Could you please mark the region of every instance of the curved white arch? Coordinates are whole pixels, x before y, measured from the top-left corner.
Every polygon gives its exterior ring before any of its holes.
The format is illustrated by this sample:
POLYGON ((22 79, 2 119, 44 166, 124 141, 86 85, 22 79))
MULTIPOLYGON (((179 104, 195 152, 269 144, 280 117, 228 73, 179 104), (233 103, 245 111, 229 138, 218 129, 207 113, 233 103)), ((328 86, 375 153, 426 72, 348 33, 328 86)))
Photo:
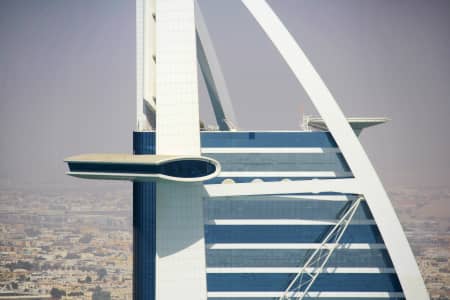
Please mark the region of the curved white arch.
POLYGON ((325 122, 360 185, 363 194, 377 224, 389 252, 405 295, 407 299, 421 300, 430 299, 413 254, 397 216, 377 174, 357 137, 351 128, 344 115, 331 93, 303 51, 278 17, 264 0, 241 0, 268 36, 307 93, 319 113, 325 122))

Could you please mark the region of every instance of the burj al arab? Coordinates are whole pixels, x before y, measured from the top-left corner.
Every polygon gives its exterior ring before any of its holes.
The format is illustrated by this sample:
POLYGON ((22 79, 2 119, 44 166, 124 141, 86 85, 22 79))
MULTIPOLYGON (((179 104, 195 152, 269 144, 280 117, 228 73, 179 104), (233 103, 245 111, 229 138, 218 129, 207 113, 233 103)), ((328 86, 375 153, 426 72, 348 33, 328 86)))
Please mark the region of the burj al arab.
POLYGON ((301 38, 297 41, 265 0, 242 0, 243 4, 278 52, 308 96, 320 116, 305 119, 304 129, 296 131, 242 131, 233 109, 239 110, 239 103, 231 99, 218 57, 199 4, 194 0, 137 0, 136 5, 136 91, 137 99, 123 99, 136 107, 136 128, 133 134, 133 153, 103 153, 75 155, 66 159, 69 175, 85 179, 122 180, 131 182, 133 187, 133 296, 135 300, 267 300, 274 299, 369 300, 394 299, 425 300, 429 297, 411 248, 383 185, 359 140, 359 134, 368 127, 386 122, 386 118, 347 118, 301 47, 301 38), (200 128, 198 74, 203 76, 218 126, 214 129, 200 128))

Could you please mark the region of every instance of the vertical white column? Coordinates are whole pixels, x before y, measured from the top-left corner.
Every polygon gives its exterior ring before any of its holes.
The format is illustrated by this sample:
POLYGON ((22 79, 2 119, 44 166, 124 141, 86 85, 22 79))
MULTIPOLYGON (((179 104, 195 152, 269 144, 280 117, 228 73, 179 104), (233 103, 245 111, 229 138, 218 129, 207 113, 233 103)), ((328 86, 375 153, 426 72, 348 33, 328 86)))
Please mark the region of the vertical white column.
POLYGON ((207 300, 204 230, 202 202, 202 185, 198 183, 187 183, 157 182, 156 222, 156 300, 190 299, 207 300))
POLYGON ((157 76, 156 80, 157 88, 156 93, 157 97, 157 150, 157 154, 175 154, 200 155, 199 111, 198 98, 195 26, 194 5, 194 0, 164 0, 157 2, 156 9, 157 26, 156 49, 156 70, 157 76))
MULTIPOLYGON (((157 108, 156 125, 156 154, 200 155, 200 140, 195 29, 194 0, 161 0, 156 3, 156 102, 157 108)), ((156 235, 156 296, 157 300, 190 299, 207 300, 202 194, 202 185, 170 182, 157 182, 156 235)))

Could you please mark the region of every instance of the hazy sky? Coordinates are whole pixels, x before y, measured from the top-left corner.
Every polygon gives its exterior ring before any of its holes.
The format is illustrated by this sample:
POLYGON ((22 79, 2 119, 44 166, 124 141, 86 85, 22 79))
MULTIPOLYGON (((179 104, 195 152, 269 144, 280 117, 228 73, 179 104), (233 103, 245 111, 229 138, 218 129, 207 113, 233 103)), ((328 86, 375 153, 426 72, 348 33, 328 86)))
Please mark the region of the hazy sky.
MULTIPOLYGON (((73 154, 93 152, 131 152, 132 131, 135 126, 135 13, 134 0, 101 0, 0 0, 0 185, 63 185, 81 188, 95 183, 65 177, 63 158, 73 154)), ((308 0, 271 0, 270 3, 302 47, 338 101, 347 116, 386 116, 392 119, 390 123, 364 131, 361 140, 387 188, 401 185, 420 186, 440 185, 450 187, 450 0, 392 0, 308 0)), ((222 65, 240 126, 244 129, 298 129, 302 111, 313 115, 313 109, 303 90, 268 39, 239 0, 202 0, 200 3, 222 65)), ((201 84, 201 116, 209 124, 213 119, 203 84, 201 84)))

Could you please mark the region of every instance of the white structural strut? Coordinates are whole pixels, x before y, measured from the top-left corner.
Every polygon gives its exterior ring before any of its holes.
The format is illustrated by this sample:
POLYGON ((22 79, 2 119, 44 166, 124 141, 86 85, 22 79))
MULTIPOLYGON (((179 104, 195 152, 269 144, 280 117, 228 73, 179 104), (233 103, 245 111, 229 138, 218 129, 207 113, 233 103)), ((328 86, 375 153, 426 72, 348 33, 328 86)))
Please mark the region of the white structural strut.
POLYGON ((357 180, 353 178, 348 179, 320 179, 292 181, 266 182, 239 183, 231 184, 212 184, 204 185, 209 197, 232 196, 261 195, 264 195, 304 193, 314 193, 333 192, 355 194, 361 194, 361 189, 357 180))
MULTIPOLYGON (((330 298, 334 299, 338 298, 343 300, 347 300, 351 299, 360 300, 365 298, 372 299, 382 299, 403 298, 403 293, 395 292, 326 292, 318 291, 316 292, 309 292, 308 295, 309 299, 317 299, 324 298, 328 299, 330 298)), ((255 299, 280 297, 283 292, 269 292, 263 291, 265 292, 208 292, 208 299, 220 298, 221 299, 230 299, 237 298, 240 300, 246 298, 250 300, 255 299)), ((291 297, 297 297, 303 294, 302 292, 291 293, 291 297)))
MULTIPOLYGON (((253 273, 257 274, 272 273, 285 273, 294 274, 298 273, 298 268, 286 267, 218 267, 212 268, 207 268, 207 273, 226 274, 253 273)), ((392 268, 373 268, 369 267, 365 268, 355 267, 331 267, 327 268, 323 268, 319 273, 340 274, 372 274, 395 273, 395 270, 392 268)), ((314 267, 309 268, 305 268, 305 271, 312 274, 320 271, 314 267)))
MULTIPOLYGON (((213 219, 208 221, 204 224, 213 225, 273 225, 336 225, 340 220, 322 220, 300 219, 213 219)), ((377 225, 373 220, 354 220, 351 224, 360 225, 377 225)))
MULTIPOLYGON (((310 195, 300 194, 283 194, 265 195, 259 192, 257 198, 252 195, 242 196, 234 198, 233 197, 233 201, 255 200, 274 201, 280 200, 285 201, 285 200, 294 201, 314 200, 315 201, 333 201, 346 202, 350 200, 354 200, 356 196, 352 195, 338 194, 328 195, 308 194, 310 195)), ((221 198, 209 198, 213 201, 221 198)), ((272 181, 267 183, 273 183, 272 181)), ((303 193, 302 191, 297 193, 303 193)), ((355 183, 356 187, 358 185, 355 183)))
MULTIPOLYGON (((206 248, 214 250, 223 249, 227 250, 234 249, 274 249, 278 250, 289 249, 317 249, 323 246, 322 244, 314 243, 258 243, 251 243, 247 244, 243 243, 222 243, 224 244, 219 243, 217 244, 208 244, 206 248)), ((345 243, 339 245, 337 249, 347 249, 345 250, 353 249, 351 250, 358 249, 366 250, 373 249, 385 249, 385 245, 383 244, 354 243, 345 243)), ((330 248, 333 244, 329 243, 328 245, 330 248)))
MULTIPOLYGON (((200 137, 195 30, 194 0, 162 0, 156 2, 156 82, 157 86, 156 93, 156 124, 156 155, 200 155, 200 137)), ((157 182, 156 196, 156 300, 191 299, 207 300, 204 229, 203 218, 202 185, 197 183, 179 183, 157 182)))
POLYGON ((195 4, 196 16, 197 42, 197 57, 203 77, 205 81, 219 129, 226 131, 236 129, 236 119, 229 94, 227 89, 225 80, 211 39, 198 2, 196 0, 195 4))
POLYGON ((356 135, 351 128, 336 101, 302 50, 274 12, 264 0, 241 0, 245 5, 276 47, 310 98, 329 129, 358 182, 383 238, 395 268, 406 298, 410 300, 422 300, 429 299, 423 280, 403 230, 385 190, 356 135))
POLYGON ((297 299, 302 300, 308 293, 317 278, 324 269, 326 264, 338 246, 341 239, 358 208, 361 201, 361 197, 355 201, 342 217, 341 219, 326 236, 318 249, 315 250, 291 282, 286 289, 284 294, 280 298, 280 300, 291 299, 290 295, 292 290, 304 292, 297 299), (327 245, 332 241, 332 246, 327 245), (294 285, 298 286, 293 289, 294 285), (304 277, 308 277, 303 280, 304 277))
POLYGON ((352 176, 352 172, 345 172, 323 171, 222 171, 219 177, 227 178, 232 177, 255 177, 259 178, 270 177, 288 177, 292 178, 297 177, 311 177, 315 178, 326 177, 332 177, 343 176, 348 177, 352 176))
POLYGON ((340 153, 339 149, 335 148, 308 147, 291 147, 287 148, 283 147, 238 147, 235 148, 231 147, 205 147, 201 149, 203 153, 228 153, 226 154, 233 153, 241 154, 244 153, 272 153, 276 154, 285 153, 296 153, 309 154, 316 153, 314 154, 336 153, 340 153))

